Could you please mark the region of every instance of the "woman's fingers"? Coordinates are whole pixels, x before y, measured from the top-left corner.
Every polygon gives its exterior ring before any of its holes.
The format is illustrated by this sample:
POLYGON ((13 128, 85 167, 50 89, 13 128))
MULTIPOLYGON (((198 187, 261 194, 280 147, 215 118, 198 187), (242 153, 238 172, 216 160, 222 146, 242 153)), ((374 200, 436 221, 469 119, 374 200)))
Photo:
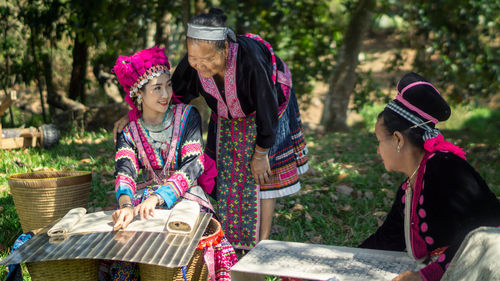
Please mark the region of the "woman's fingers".
POLYGON ((112 219, 114 223, 116 223, 119 216, 119 210, 115 211, 112 213, 112 219))
POLYGON ((133 218, 133 212, 132 210, 128 210, 131 208, 126 208, 127 210, 124 212, 126 213, 124 217, 123 224, 122 228, 125 228, 132 222, 133 218))
POLYGON ((269 176, 267 171, 263 174, 264 182, 265 183, 269 183, 270 181, 270 174, 269 176))
POLYGON ((118 211, 113 213, 114 217, 113 216, 114 223, 115 221, 114 227, 116 227, 120 225, 122 225, 124 218, 124 212, 121 212, 121 210, 118 211))

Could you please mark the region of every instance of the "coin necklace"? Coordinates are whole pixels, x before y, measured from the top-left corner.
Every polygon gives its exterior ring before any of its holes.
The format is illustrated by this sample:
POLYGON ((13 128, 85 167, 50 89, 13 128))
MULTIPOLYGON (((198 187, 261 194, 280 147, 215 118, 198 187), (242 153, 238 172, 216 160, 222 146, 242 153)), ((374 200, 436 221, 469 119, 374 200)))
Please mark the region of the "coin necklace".
POLYGON ((151 124, 145 123, 141 117, 139 120, 140 125, 145 129, 145 135, 148 141, 154 149, 160 149, 165 150, 168 148, 170 139, 172 134, 172 119, 173 115, 172 110, 169 110, 165 116, 162 122, 158 124, 151 124))

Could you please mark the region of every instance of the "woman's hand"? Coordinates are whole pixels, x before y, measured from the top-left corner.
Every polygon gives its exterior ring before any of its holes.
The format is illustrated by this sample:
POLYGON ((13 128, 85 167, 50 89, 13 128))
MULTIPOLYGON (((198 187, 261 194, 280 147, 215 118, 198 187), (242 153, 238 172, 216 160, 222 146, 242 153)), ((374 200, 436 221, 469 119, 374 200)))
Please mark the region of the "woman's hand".
POLYGON ((127 114, 114 123, 113 132, 114 143, 116 143, 117 138, 117 134, 123 130, 123 129, 129 121, 129 119, 128 114, 127 114))
POLYGON ((154 211, 156 206, 158 205, 159 201, 158 197, 154 196, 150 196, 140 204, 135 207, 134 210, 134 215, 136 215, 140 214, 141 219, 147 219, 151 217, 154 217, 154 211))
POLYGON ((392 281, 423 281, 423 280, 418 272, 414 271, 409 271, 409 270, 402 273, 393 279, 392 281))
POLYGON ((251 171, 255 181, 257 185, 262 185, 265 183, 269 183, 271 178, 272 172, 270 168, 269 160, 267 154, 264 154, 254 153, 250 164, 251 168, 251 171))
POLYGON ((113 222, 115 223, 113 227, 114 230, 117 230, 121 228, 125 229, 132 221, 134 217, 134 209, 131 207, 126 207, 115 211, 112 215, 113 222))

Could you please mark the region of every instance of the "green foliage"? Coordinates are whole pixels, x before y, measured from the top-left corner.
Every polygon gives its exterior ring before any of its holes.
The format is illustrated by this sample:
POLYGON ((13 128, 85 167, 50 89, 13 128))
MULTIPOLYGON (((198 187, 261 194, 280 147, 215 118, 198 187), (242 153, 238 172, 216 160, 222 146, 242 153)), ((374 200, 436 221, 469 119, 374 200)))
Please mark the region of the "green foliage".
POLYGON ((276 0, 244 1, 221 0, 221 5, 228 16, 229 25, 235 28, 236 32, 240 34, 248 32, 258 34, 272 45, 275 51, 289 66, 292 72, 294 84, 298 96, 311 93, 314 80, 327 80, 332 69, 333 59, 336 53, 336 46, 341 43, 344 24, 344 16, 337 10, 342 6, 335 1, 296 0, 276 0))
MULTIPOLYGON (((359 112, 363 109, 365 105, 369 105, 373 103, 373 102, 386 103, 390 101, 390 97, 381 91, 382 85, 377 79, 373 78, 372 72, 371 70, 367 72, 357 72, 357 84, 353 92, 353 110, 359 112)), ((368 106, 369 109, 373 107, 368 106)))
POLYGON ((403 35, 418 52, 414 65, 414 70, 438 82, 440 87, 451 94, 455 101, 459 102, 495 94, 500 90, 500 64, 498 60, 500 56, 500 50, 497 37, 500 25, 500 2, 496 1, 484 0, 469 1, 465 0, 444 0, 436 1, 419 0, 393 2, 394 9, 407 21, 410 28, 404 31, 403 35))

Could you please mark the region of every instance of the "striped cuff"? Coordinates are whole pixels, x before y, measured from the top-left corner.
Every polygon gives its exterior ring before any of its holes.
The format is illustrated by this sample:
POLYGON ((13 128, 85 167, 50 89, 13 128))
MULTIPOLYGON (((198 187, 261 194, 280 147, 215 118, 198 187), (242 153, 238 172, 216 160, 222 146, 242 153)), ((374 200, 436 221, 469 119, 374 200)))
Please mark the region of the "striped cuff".
POLYGON ((129 196, 132 201, 133 196, 132 192, 130 188, 125 186, 119 186, 115 192, 116 196, 117 203, 119 203, 119 200, 120 196, 124 194, 129 196))
POLYGON ((156 190, 155 193, 159 194, 164 200, 167 207, 168 208, 170 208, 176 202, 179 197, 177 196, 175 191, 174 191, 172 186, 169 184, 165 185, 163 185, 156 190))

